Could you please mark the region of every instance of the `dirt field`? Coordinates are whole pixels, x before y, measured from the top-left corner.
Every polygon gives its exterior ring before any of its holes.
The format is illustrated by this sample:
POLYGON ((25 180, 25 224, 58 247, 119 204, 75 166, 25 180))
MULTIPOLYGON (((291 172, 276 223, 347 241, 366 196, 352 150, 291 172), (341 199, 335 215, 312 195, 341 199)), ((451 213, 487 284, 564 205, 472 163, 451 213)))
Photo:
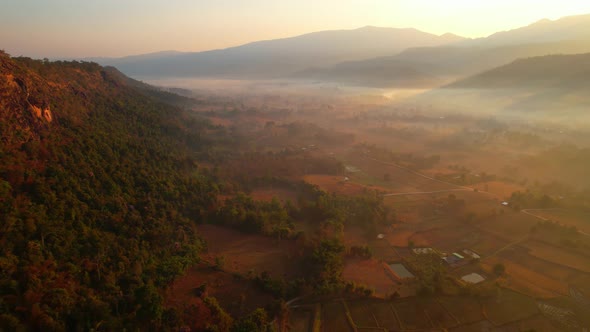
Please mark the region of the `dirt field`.
POLYGON ((202 225, 198 227, 199 234, 207 241, 208 251, 204 259, 214 262, 215 257, 223 257, 225 261, 223 269, 232 272, 243 274, 252 271, 256 273, 260 273, 265 271, 269 273, 274 277, 293 277, 299 275, 297 260, 295 257, 294 243, 288 240, 282 240, 280 241, 259 235, 246 234, 235 230, 219 226, 211 225, 202 225))
POLYGON ((538 241, 530 240, 522 244, 529 249, 532 256, 545 260, 552 263, 569 267, 588 273, 590 273, 590 258, 576 253, 570 252, 558 247, 548 245, 538 241))
POLYGON ((410 240, 415 233, 416 232, 411 230, 405 229, 394 229, 394 230, 387 234, 385 234, 385 239, 391 246, 402 247, 407 247, 410 240))
POLYGON ((200 265, 189 269, 185 275, 176 279, 173 283, 167 290, 165 296, 165 301, 166 305, 180 308, 187 306, 194 305, 198 307, 203 305, 200 297, 195 294, 195 289, 201 285, 206 284, 207 296, 212 296, 216 298, 225 310, 233 315, 240 316, 249 313, 259 307, 263 307, 267 303, 273 299, 271 295, 260 292, 255 286, 244 280, 238 279, 229 273, 220 271, 216 271, 209 267, 204 265, 200 265))
POLYGON ((289 317, 289 331, 294 332, 307 332, 311 331, 313 319, 313 306, 308 308, 298 308, 290 310, 289 317))
POLYGON ((322 304, 321 314, 322 314, 321 320, 322 324, 321 330, 324 332, 340 331, 345 332, 351 332, 352 330, 347 320, 346 313, 344 306, 340 301, 334 301, 322 304))
POLYGON ((432 327, 431 323, 424 313, 425 313, 427 308, 424 304, 419 301, 411 300, 408 301, 394 302, 393 305, 398 317, 400 318, 403 329, 428 329, 432 327))
POLYGON ((501 283, 506 287, 533 297, 544 298, 549 298, 562 295, 566 295, 568 288, 566 283, 550 278, 545 275, 526 268, 521 265, 506 259, 495 257, 485 258, 481 263, 482 267, 488 274, 492 274, 494 264, 502 263, 505 267, 507 277, 502 278, 501 283))
POLYGON ((378 326, 378 323, 375 319, 368 305, 370 303, 367 301, 358 300, 356 301, 347 301, 347 306, 354 322, 357 327, 367 328, 374 327, 378 326))
POLYGON ((517 331, 526 331, 549 332, 560 332, 561 330, 554 326, 550 320, 543 316, 539 314, 529 318, 516 322, 511 323, 503 326, 502 327, 510 331, 514 330, 517 331))
POLYGON ((486 219, 478 224, 481 228, 490 232, 502 238, 513 240, 517 240, 529 235, 533 226, 537 224, 538 219, 520 212, 514 212, 508 209, 506 213, 501 213, 494 217, 486 219))
POLYGON ((534 300, 534 299, 510 290, 501 289, 498 294, 498 295, 483 302, 483 306, 489 320, 497 325, 501 325, 525 319, 540 313, 534 300))
POLYGON ((369 311, 373 314, 377 321, 380 327, 386 328, 390 331, 400 329, 399 321, 396 316, 390 303, 386 302, 381 303, 379 302, 373 302, 368 305, 369 307, 369 311))
POLYGON ((435 247, 438 250, 445 252, 451 252, 464 249, 464 248, 469 246, 474 241, 469 241, 477 230, 474 230, 471 226, 458 224, 460 225, 453 227, 445 227, 437 228, 422 232, 415 233, 410 239, 414 242, 415 246, 435 247))
POLYGON ((502 199, 506 199, 510 197, 513 193, 519 191, 523 192, 527 189, 517 184, 503 182, 499 181, 490 181, 488 182, 484 182, 471 185, 469 187, 476 188, 480 191, 485 191, 493 194, 497 196, 502 199))
POLYGON ((384 298, 394 292, 397 288, 395 283, 388 275, 383 264, 379 261, 374 259, 364 260, 356 258, 346 260, 343 271, 343 279, 347 281, 352 281, 358 284, 367 286, 375 290, 375 295, 384 298))
POLYGON ((476 298, 468 297, 444 297, 439 299, 439 303, 448 311, 450 315, 458 320, 460 324, 466 324, 476 322, 482 320, 484 317, 482 311, 481 305, 476 298))

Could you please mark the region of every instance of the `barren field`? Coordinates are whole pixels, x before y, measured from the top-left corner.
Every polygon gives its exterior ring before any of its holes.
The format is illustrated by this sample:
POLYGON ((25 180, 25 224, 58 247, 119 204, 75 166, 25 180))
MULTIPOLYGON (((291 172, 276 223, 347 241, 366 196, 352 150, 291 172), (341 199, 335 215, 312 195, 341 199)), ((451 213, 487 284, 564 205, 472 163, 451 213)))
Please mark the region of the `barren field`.
POLYGON ((201 298, 195 293, 196 288, 204 284, 206 285, 206 296, 214 296, 224 308, 233 315, 240 316, 248 313, 255 309, 264 306, 267 302, 272 300, 272 296, 259 291, 256 287, 249 282, 242 279, 238 279, 229 273, 221 271, 217 271, 205 265, 199 265, 189 269, 184 276, 177 278, 167 290, 165 295, 166 305, 181 308, 192 305, 202 306, 201 298))
POLYGON ((505 199, 509 198, 513 193, 519 191, 523 192, 527 189, 517 184, 510 183, 498 181, 490 181, 488 182, 484 182, 471 185, 469 186, 480 190, 478 191, 483 191, 491 193, 498 196, 498 198, 505 199))
POLYGON ((222 257, 225 261, 223 269, 232 272, 243 274, 252 271, 259 273, 266 271, 275 277, 291 277, 299 275, 297 261, 295 257, 294 243, 288 240, 281 240, 281 241, 260 235, 245 234, 235 230, 219 226, 211 225, 200 225, 198 230, 202 237, 207 241, 208 251, 205 259, 213 261, 215 257, 222 257))
POLYGON ((375 295, 382 297, 386 297, 394 292, 396 288, 396 284, 388 275, 382 262, 374 259, 364 260, 355 258, 353 259, 348 259, 345 263, 343 271, 343 279, 347 281, 352 281, 360 285, 364 285, 374 289, 375 291, 375 295))
POLYGON ((507 276, 501 281, 506 287, 533 297, 544 298, 549 298, 561 295, 566 295, 568 290, 567 283, 562 282, 550 278, 545 275, 526 268, 521 265, 506 259, 502 259, 497 257, 491 257, 482 261, 482 266, 488 274, 492 274, 492 269, 495 264, 501 263, 505 266, 507 276))
POLYGON ((501 289, 498 295, 493 298, 487 300, 483 303, 484 309, 487 314, 488 319, 497 325, 501 325, 517 321, 531 317, 539 313, 536 303, 532 298, 509 290, 501 289))
POLYGON ((322 325, 322 331, 325 332, 339 331, 346 332, 351 332, 352 330, 347 320, 345 308, 341 301, 331 301, 333 302, 323 303, 321 313, 322 315, 321 319, 322 325))
POLYGON ((289 315, 289 331, 294 332, 307 332, 311 331, 313 319, 313 307, 310 306, 309 308, 299 308, 290 310, 289 315))
POLYGON ((522 244, 529 249, 532 256, 545 260, 552 263, 569 267, 588 273, 590 273, 590 258, 574 252, 570 252, 558 247, 548 245, 538 241, 530 240, 522 244))
POLYGON ((448 311, 450 315, 458 320, 460 324, 466 324, 476 322, 481 320, 484 318, 481 305, 477 299, 472 297, 444 297, 439 299, 439 303, 448 311))
POLYGON ((369 309, 376 319, 380 327, 386 328, 388 331, 395 330, 400 330, 400 324, 390 303, 386 302, 374 302, 369 304, 369 309))
POLYGON ((410 240, 415 233, 416 232, 411 230, 405 229, 395 229, 390 232, 391 233, 385 234, 385 238, 389 243, 391 246, 400 247, 407 247, 410 240))
POLYGON ((514 212, 511 210, 507 210, 503 213, 501 213, 492 218, 488 218, 478 224, 481 228, 490 232, 500 237, 514 241, 521 239, 529 235, 532 227, 538 223, 538 219, 520 212, 514 212))
POLYGON ((549 332, 561 332, 561 329, 554 326, 550 320, 540 314, 539 314, 532 317, 516 322, 511 323, 503 326, 502 327, 509 331, 513 330, 518 331, 526 331, 549 332))
POLYGON ((409 301, 394 302, 392 307, 394 307, 398 317, 400 318, 403 329, 428 329, 432 327, 432 325, 425 313, 427 308, 424 304, 419 301, 413 300, 407 300, 409 301))
POLYGON ((410 238, 415 244, 415 246, 421 246, 434 247, 444 252, 450 252, 464 249, 468 245, 472 243, 467 242, 476 231, 471 226, 465 225, 460 225, 453 227, 443 227, 416 233, 410 238))

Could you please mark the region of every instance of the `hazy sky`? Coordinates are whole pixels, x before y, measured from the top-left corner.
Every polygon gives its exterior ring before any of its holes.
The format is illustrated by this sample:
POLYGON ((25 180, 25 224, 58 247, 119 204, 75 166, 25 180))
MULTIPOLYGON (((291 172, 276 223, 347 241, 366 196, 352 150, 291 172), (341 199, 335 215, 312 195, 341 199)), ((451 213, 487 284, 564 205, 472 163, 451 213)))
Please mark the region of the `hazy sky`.
POLYGON ((196 51, 233 46, 257 40, 287 37, 320 30, 351 29, 369 25, 387 27, 411 27, 437 34, 449 32, 468 37, 486 36, 495 32, 524 26, 543 18, 555 19, 564 16, 590 13, 590 0, 481 0, 244 0, 0 0, 0 48, 15 56, 51 57, 121 56, 167 50, 196 51))

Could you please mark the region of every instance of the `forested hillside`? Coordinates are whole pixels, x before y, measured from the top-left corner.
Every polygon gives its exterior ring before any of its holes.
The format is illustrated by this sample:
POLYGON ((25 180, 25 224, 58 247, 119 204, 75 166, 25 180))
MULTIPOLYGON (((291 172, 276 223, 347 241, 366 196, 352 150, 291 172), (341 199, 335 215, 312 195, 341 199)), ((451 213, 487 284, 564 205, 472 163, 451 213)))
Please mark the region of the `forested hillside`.
POLYGON ((184 104, 187 100, 134 83, 113 69, 106 69, 92 63, 38 61, 25 58, 10 58, 5 52, 0 55, 0 330, 74 331, 103 330, 163 330, 180 324, 173 312, 164 309, 159 290, 197 260, 203 243, 196 236, 195 221, 201 220, 216 198, 216 188, 206 175, 197 170, 193 157, 205 143, 204 131, 215 129, 178 108, 165 104, 163 100, 184 104))

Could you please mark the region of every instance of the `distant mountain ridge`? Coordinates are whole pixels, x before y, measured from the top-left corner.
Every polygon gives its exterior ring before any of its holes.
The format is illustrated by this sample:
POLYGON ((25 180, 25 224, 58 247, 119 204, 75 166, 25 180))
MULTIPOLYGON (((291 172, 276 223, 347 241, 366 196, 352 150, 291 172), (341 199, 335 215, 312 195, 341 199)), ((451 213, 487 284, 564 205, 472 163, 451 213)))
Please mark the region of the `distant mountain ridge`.
POLYGON ((273 40, 259 41, 235 47, 201 52, 166 52, 112 59, 104 58, 89 59, 104 65, 114 66, 126 74, 138 76, 196 77, 261 78, 283 77, 312 66, 328 66, 339 62, 365 59, 395 54, 412 47, 438 46, 458 42, 465 38, 450 34, 439 36, 413 29, 383 28, 369 26, 352 30, 337 30, 316 32, 294 37, 273 40))
POLYGON ((434 47, 425 47, 411 48, 390 56, 351 62, 346 62, 322 68, 309 68, 293 75, 293 77, 336 82, 355 85, 385 87, 406 86, 436 87, 466 76, 471 75, 523 58, 553 54, 572 54, 590 52, 590 14, 563 18, 555 21, 543 20, 522 28, 497 33, 485 38, 463 40, 452 44, 434 47))
POLYGON ((432 90, 408 100, 410 104, 428 106, 436 105, 437 109, 452 111, 462 111, 481 114, 487 113, 517 116, 533 115, 537 118, 545 116, 549 119, 566 121, 570 124, 575 123, 580 124, 587 123, 590 118, 588 111, 590 107, 590 79, 590 53, 569 55, 550 55, 516 60, 516 61, 452 83, 438 89, 432 90))

